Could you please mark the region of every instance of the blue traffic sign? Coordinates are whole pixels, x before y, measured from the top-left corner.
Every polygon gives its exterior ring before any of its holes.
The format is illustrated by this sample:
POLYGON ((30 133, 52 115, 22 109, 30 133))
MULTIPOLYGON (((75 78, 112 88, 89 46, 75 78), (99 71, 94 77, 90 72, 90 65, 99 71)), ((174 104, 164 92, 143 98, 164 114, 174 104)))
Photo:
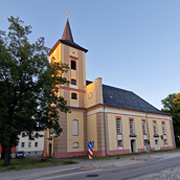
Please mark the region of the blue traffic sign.
POLYGON ((93 143, 94 142, 90 141, 88 143, 88 148, 91 149, 93 148, 93 143))

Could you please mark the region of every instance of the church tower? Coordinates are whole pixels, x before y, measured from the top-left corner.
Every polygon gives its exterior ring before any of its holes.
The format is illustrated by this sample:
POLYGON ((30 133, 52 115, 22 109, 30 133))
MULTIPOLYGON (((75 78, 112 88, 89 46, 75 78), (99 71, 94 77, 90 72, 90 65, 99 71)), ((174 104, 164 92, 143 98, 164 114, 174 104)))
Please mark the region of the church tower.
MULTIPOLYGON (((50 58, 50 63, 55 62, 60 62, 65 63, 69 65, 69 71, 63 75, 70 81, 69 86, 60 86, 60 94, 64 97, 67 102, 67 106, 71 109, 71 113, 65 114, 60 112, 60 119, 59 121, 63 131, 60 136, 56 138, 55 143, 55 157, 64 157, 80 155, 85 155, 87 152, 87 138, 86 131, 87 127, 85 106, 85 102, 84 97, 85 99, 86 85, 86 74, 85 55, 88 50, 75 43, 73 39, 69 22, 68 15, 67 20, 63 34, 61 39, 58 40, 51 50, 49 54, 50 58)), ((45 138, 51 140, 45 141, 45 149, 44 147, 45 156, 52 156, 53 148, 53 143, 50 137, 49 139, 50 135, 48 131, 45 138)))

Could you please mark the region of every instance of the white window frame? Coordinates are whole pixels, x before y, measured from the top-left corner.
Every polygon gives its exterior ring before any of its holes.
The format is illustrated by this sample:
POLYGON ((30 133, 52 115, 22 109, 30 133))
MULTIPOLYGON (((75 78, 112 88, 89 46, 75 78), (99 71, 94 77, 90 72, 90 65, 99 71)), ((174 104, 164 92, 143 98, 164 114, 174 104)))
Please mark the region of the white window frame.
POLYGON ((146 135, 147 134, 146 129, 146 121, 144 120, 142 120, 142 123, 143 135, 146 135))
POLYGON ((121 128, 121 119, 120 118, 116 118, 116 125, 117 135, 123 134, 122 133, 121 128))
POLYGON ((153 121, 153 124, 154 134, 157 134, 157 125, 156 121, 153 121))
POLYGON ((163 135, 166 135, 165 122, 162 122, 162 127, 163 135))
POLYGON ((130 119, 129 121, 130 125, 130 134, 134 134, 135 133, 134 128, 134 119, 130 119))
POLYGON ((73 122, 73 136, 78 136, 79 134, 79 121, 76 119, 74 119, 73 122))

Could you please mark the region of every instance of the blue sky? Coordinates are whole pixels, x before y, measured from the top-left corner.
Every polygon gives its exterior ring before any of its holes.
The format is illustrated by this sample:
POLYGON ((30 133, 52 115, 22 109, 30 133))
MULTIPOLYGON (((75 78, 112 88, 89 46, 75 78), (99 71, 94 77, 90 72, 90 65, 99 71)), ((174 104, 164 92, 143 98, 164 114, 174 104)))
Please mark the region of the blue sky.
POLYGON ((69 19, 74 41, 85 48, 89 50, 86 56, 86 72, 88 80, 94 80, 98 77, 102 77, 104 84, 132 91, 134 92, 161 110, 161 100, 168 96, 168 94, 180 92, 180 83, 179 79, 180 75, 180 0, 100 0, 33 0, 29 1, 25 0, 0 0, 0 30, 7 30, 8 24, 7 18, 11 16, 18 16, 26 22, 24 24, 33 26, 33 31, 30 38, 33 43, 39 36, 44 36, 46 41, 46 46, 51 48, 62 35, 66 21, 66 11, 69 10, 69 19))

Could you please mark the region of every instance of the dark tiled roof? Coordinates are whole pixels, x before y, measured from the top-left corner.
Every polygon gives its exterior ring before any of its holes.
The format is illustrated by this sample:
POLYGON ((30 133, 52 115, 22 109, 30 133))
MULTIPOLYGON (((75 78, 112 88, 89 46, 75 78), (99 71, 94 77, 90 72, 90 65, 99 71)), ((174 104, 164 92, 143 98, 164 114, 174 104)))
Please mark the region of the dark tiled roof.
POLYGON ((65 44, 69 46, 73 47, 80 50, 87 52, 88 50, 71 41, 67 40, 64 40, 60 39, 59 41, 63 44, 65 44))
POLYGON ((67 20, 66 25, 63 33, 62 40, 67 40, 73 42, 74 42, 73 39, 70 27, 68 19, 67 20))
POLYGON ((150 113, 166 115, 170 115, 159 110, 150 104, 134 93, 130 91, 125 90, 112 87, 105 85, 103 85, 103 93, 104 105, 110 107, 119 108, 124 109, 137 111, 150 113))
POLYGON ((60 39, 60 41, 62 44, 66 44, 67 45, 83 51, 87 52, 88 50, 80 46, 73 41, 73 37, 71 32, 70 23, 69 25, 69 21, 68 18, 66 24, 63 34, 62 39, 60 39))
POLYGON ((90 81, 86 80, 86 85, 88 85, 92 83, 92 81, 90 81))

